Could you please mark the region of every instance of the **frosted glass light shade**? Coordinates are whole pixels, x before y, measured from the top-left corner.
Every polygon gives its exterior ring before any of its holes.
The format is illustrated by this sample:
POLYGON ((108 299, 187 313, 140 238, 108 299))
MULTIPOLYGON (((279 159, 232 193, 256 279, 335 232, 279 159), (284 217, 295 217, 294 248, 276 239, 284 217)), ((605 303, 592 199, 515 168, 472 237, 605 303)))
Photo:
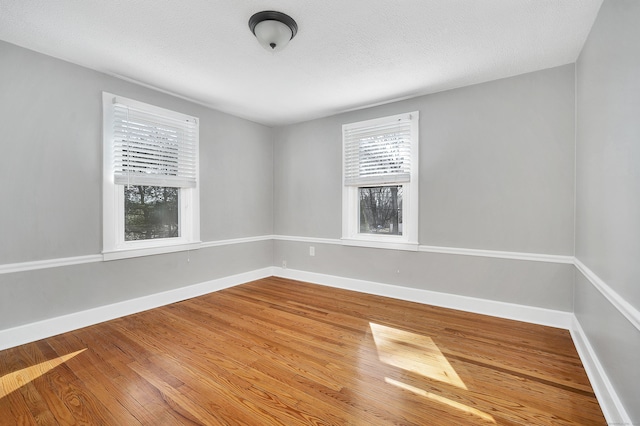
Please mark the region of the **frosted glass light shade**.
POLYGON ((263 11, 255 14, 249 19, 249 27, 251 31, 256 37, 264 49, 271 52, 281 51, 297 33, 298 29, 297 24, 291 17, 283 13, 275 11, 263 11))
POLYGON ((266 20, 257 24, 255 28, 255 35, 259 42, 265 50, 274 52, 282 50, 289 42, 292 37, 292 32, 290 28, 282 22, 274 20, 266 20))

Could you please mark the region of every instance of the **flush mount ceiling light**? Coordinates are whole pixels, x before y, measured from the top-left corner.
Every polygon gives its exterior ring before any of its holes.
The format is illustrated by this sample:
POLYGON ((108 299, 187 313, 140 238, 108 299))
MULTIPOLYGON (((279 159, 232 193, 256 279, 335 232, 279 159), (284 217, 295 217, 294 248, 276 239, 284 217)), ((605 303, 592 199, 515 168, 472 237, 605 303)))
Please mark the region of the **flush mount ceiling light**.
POLYGON ((290 17, 283 13, 275 11, 264 11, 254 14, 249 20, 249 28, 256 37, 264 49, 271 52, 281 51, 297 33, 298 28, 296 22, 290 17))

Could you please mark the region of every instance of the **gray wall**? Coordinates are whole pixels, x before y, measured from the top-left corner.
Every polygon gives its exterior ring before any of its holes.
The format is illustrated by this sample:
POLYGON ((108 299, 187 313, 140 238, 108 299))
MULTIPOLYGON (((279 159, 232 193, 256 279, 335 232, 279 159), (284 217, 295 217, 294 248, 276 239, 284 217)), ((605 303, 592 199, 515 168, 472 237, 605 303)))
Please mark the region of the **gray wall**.
MULTIPOLYGON (((311 237, 340 238, 341 225, 341 124, 416 109, 421 111, 421 189, 420 244, 554 254, 572 253, 573 66, 567 66, 276 129, 271 129, 0 41, 0 83, 1 135, 10 150, 0 160, 0 172, 6 182, 26 175, 23 184, 1 186, 0 200, 12 200, 12 209, 0 209, 0 264, 98 254, 101 250, 101 158, 102 136, 101 91, 106 91, 197 116, 201 119, 201 237, 206 241, 275 234, 311 237)), ((533 262, 328 246, 310 260, 305 245, 282 242, 260 243, 201 250, 191 257, 213 256, 211 262, 186 261, 182 253, 161 256, 0 275, 2 298, 0 329, 272 265, 288 257, 292 268, 569 311, 571 307, 571 281, 568 266, 533 262)))
MULTIPOLYGON (((341 237, 341 124, 416 110, 420 110, 420 200, 419 243, 423 245, 564 255, 573 255, 574 181, 574 120, 575 114, 574 65, 560 67, 279 128, 274 131, 274 233, 278 235, 337 239, 341 237)), ((328 245, 310 260, 307 248, 295 242, 277 241, 275 264, 287 259, 288 267, 356 278, 568 311, 572 310, 572 268, 566 265, 484 258, 339 247, 328 245), (403 264, 400 277, 394 264, 403 264)))
MULTIPOLYGON (((102 90, 200 117, 201 121, 201 237, 206 241, 274 234, 303 237, 336 239, 341 237, 341 124, 414 110, 420 110, 420 245, 568 255, 575 255, 635 308, 640 308, 640 121, 640 43, 640 3, 635 0, 606 0, 576 66, 569 65, 275 129, 271 129, 81 67, 0 42, 0 136, 4 152, 0 159, 0 264, 98 254, 101 250, 102 90)), ((0 329, 6 328, 269 266, 286 259, 290 268, 566 311, 574 311, 632 418, 639 422, 637 354, 640 350, 640 333, 578 272, 576 279, 571 265, 443 254, 371 249, 316 243, 316 257, 308 256, 308 242, 264 241, 110 262, 103 262, 0 275, 0 329)))
POLYGON ((348 113, 276 129, 274 152, 275 234, 311 237, 341 238, 341 124, 416 110, 420 110, 420 244, 440 246, 566 255, 573 255, 574 125, 574 65, 560 67, 348 113))
MULTIPOLYGON (((636 0, 605 0, 577 63, 577 81, 576 218, 576 257, 636 309, 640 309, 640 72, 640 3, 636 0)), ((634 327, 589 283, 579 277, 576 288, 575 313, 631 416, 636 422, 640 422, 640 373, 638 361, 640 350, 640 331, 634 327)))
MULTIPOLYGON (((4 154, 0 158, 0 264, 99 254, 102 249, 102 109, 101 92, 105 91, 200 117, 200 154, 201 240, 210 241, 272 234, 273 216, 273 146, 270 128, 225 114, 78 66, 0 41, 0 136, 4 154)), ((273 245, 269 242, 210 248, 191 253, 192 261, 187 263, 183 253, 18 273, 0 274, 0 329, 162 291, 219 277, 271 266, 273 245)))
POLYGON ((575 309, 574 313, 614 388, 617 395, 623 404, 634 425, 640 424, 640 372, 639 365, 640 343, 640 334, 637 328, 626 318, 602 295, 594 285, 578 272, 576 277, 575 292, 575 309))
POLYGON ((413 252, 344 246, 337 244, 325 244, 284 241, 274 241, 275 266, 281 265, 284 259, 287 263, 287 268, 406 287, 452 294, 563 311, 572 311, 573 265, 552 263, 423 252, 413 252), (309 245, 315 246, 315 256, 309 256, 309 245))
POLYGON ((257 242, 206 248, 191 251, 142 257, 113 261, 92 263, 5 274, 0 275, 0 330, 90 309, 204 282, 272 266, 273 241, 257 242))

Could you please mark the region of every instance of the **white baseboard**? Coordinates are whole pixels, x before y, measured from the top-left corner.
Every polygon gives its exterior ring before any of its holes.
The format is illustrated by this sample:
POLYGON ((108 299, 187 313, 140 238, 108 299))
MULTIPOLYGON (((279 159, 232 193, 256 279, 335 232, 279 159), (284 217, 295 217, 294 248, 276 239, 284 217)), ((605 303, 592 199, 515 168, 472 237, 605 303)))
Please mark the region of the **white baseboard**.
POLYGON ((209 281, 172 290, 103 306, 23 325, 8 329, 0 330, 0 350, 6 349, 106 321, 173 303, 199 296, 258 279, 265 278, 273 275, 273 267, 265 268, 209 281))
POLYGON ((368 281, 274 267, 273 274, 280 277, 366 293, 476 313, 503 318, 566 329, 570 332, 578 353, 608 424, 633 425, 631 421, 597 357, 575 315, 571 313, 489 300, 397 286, 368 281))
POLYGON ((443 293, 328 275, 273 267, 269 267, 209 281, 177 289, 103 306, 23 325, 0 331, 0 350, 6 349, 91 325, 191 298, 273 275, 323 285, 438 306, 567 329, 571 328, 572 314, 565 312, 443 293))
POLYGON ((459 310, 565 329, 569 330, 608 424, 632 424, 632 423, 578 321, 572 313, 522 305, 418 289, 310 272, 274 267, 268 267, 261 269, 209 281, 185 287, 112 304, 20 326, 0 331, 0 350, 2 350, 110 320, 199 296, 270 276, 276 276, 328 286, 459 310))
POLYGON ((510 303, 470 297, 405 287, 317 273, 273 267, 274 276, 293 279, 323 285, 399 299, 448 308, 531 323, 570 330, 572 324, 573 314, 569 312, 559 311, 510 303))
POLYGON ((633 424, 624 407, 607 376, 578 320, 574 316, 570 332, 580 358, 590 381, 608 425, 631 425, 633 424))

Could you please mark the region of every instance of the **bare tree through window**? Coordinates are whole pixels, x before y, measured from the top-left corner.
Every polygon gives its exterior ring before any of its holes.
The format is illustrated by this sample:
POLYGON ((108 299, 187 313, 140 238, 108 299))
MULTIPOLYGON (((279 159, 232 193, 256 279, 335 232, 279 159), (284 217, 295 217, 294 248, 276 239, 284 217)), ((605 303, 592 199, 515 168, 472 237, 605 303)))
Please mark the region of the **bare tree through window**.
POLYGON ((395 235, 402 235, 402 201, 403 185, 395 186, 359 187, 360 203, 360 233, 375 233, 395 235))
POLYGON ((168 187, 129 185, 125 187, 125 241, 144 240, 159 238, 172 238, 180 236, 179 227, 179 188, 168 187))

